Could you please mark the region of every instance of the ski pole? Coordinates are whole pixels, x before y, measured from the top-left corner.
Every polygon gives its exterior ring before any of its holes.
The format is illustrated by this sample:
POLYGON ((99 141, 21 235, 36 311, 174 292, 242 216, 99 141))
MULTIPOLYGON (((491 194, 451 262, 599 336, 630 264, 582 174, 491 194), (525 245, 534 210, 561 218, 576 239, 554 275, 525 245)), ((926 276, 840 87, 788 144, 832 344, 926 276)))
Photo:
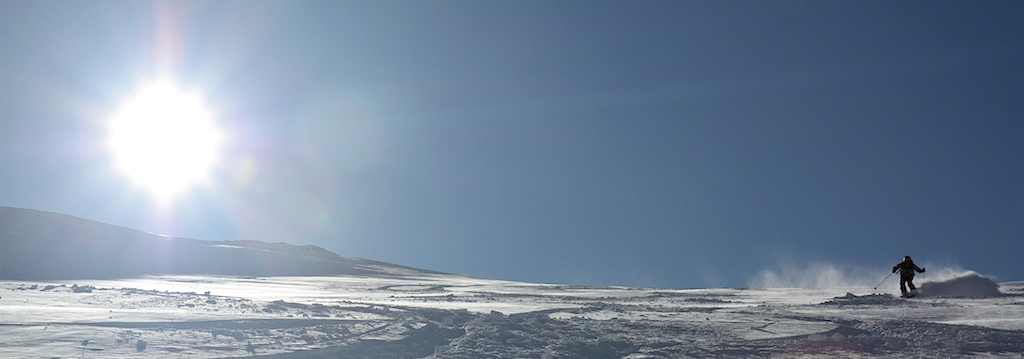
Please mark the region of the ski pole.
POLYGON ((892 276, 895 272, 893 272, 891 273, 883 279, 883 281, 879 283, 879 284, 874 287, 875 290, 885 282, 888 278, 892 276))

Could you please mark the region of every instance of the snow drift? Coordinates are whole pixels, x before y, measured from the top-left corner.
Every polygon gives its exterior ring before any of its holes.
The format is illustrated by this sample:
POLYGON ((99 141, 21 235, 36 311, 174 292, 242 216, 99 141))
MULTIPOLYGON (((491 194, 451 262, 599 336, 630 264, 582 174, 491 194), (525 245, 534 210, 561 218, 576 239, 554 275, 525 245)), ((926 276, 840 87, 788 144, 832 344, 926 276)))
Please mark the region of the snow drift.
POLYGON ((943 280, 923 283, 918 287, 919 296, 926 297, 950 297, 975 298, 996 297, 1002 295, 997 284, 993 278, 981 275, 972 271, 971 271, 943 280))

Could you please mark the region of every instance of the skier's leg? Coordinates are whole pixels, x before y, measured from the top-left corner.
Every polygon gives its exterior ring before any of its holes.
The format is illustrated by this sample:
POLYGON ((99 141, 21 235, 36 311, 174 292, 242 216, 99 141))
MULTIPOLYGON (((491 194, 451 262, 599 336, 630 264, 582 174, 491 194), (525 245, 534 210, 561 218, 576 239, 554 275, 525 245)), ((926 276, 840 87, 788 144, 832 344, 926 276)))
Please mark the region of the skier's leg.
POLYGON ((900 288, 901 292, 905 294, 907 292, 906 285, 907 281, 906 278, 902 277, 900 279, 900 288))
POLYGON ((911 291, 915 291, 916 289, 915 285, 913 284, 912 280, 908 280, 907 283, 911 291))

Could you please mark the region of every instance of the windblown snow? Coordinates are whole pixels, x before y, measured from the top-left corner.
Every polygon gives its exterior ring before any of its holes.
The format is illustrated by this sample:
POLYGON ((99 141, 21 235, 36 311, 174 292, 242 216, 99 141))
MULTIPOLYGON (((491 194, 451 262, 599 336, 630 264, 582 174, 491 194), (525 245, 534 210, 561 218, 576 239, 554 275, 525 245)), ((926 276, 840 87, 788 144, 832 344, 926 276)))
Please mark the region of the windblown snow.
POLYGON ((999 286, 994 279, 970 271, 945 280, 922 283, 919 289, 920 296, 925 297, 953 297, 976 298, 995 297, 1003 294, 999 291, 999 286))
MULTIPOLYGON (((321 250, 277 244, 249 243, 212 243, 196 241, 189 253, 208 253, 199 248, 214 248, 217 255, 237 250, 228 257, 242 261, 240 267, 179 265, 167 259, 164 267, 135 267, 130 271, 172 268, 172 273, 143 273, 122 278, 90 276, 74 280, 74 273, 29 279, 35 267, 8 272, 9 265, 0 268, 0 320, 0 357, 151 358, 217 358, 240 357, 287 358, 635 358, 740 357, 1019 357, 1024 351, 1024 282, 1000 282, 973 272, 918 284, 922 295, 908 300, 891 295, 895 285, 880 290, 859 286, 819 289, 782 288, 708 289, 673 289, 550 285, 470 278, 342 257, 321 250), (319 258, 318 270, 336 270, 340 273, 295 274, 309 268, 286 263, 319 258), (276 264, 273 275, 236 273, 258 267, 262 263, 276 264), (202 274, 197 269, 232 272, 202 274)), ((1 261, 18 254, 41 253, 34 246, 9 240, 33 241, 40 237, 31 225, 8 226, 14 222, 79 224, 99 235, 110 234, 80 220, 39 213, 9 210, 0 220, 1 246, 21 253, 4 252, 1 261)), ((40 240, 54 246, 62 241, 47 237, 40 240)), ((83 238, 78 243, 97 243, 95 238, 83 238)))

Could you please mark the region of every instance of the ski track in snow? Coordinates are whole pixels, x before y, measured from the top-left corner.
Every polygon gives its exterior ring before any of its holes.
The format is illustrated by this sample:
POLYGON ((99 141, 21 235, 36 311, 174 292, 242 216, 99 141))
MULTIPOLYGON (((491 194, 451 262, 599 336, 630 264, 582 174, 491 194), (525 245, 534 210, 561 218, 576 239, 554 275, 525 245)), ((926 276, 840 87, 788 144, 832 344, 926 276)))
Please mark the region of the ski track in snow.
POLYGON ((0 357, 149 358, 214 358, 237 357, 294 358, 612 358, 755 357, 1020 357, 1024 350, 1024 282, 1000 283, 1001 295, 976 298, 926 297, 907 300, 867 288, 821 289, 666 289, 546 285, 428 274, 412 276, 251 277, 161 276, 136 279, 59 282, 0 281, 0 357))

